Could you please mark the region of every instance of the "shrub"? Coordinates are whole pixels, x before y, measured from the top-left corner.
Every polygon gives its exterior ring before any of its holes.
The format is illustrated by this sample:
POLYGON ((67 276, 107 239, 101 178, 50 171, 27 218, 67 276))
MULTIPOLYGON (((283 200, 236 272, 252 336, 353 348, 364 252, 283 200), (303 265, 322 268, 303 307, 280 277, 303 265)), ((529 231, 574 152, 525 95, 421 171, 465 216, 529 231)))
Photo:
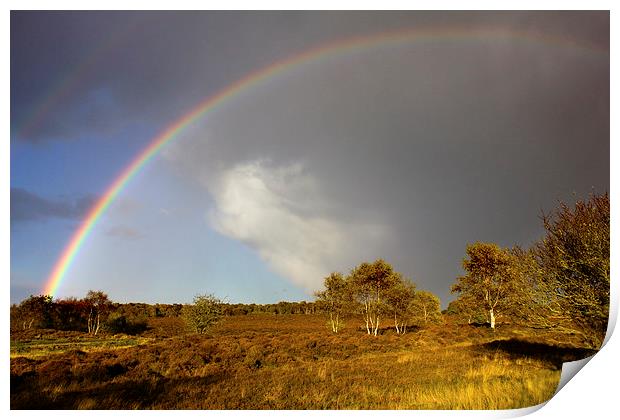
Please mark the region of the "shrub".
POLYGON ((223 314, 223 302, 212 295, 197 295, 194 299, 193 304, 184 308, 184 317, 190 325, 197 333, 204 334, 214 325, 219 321, 223 314))

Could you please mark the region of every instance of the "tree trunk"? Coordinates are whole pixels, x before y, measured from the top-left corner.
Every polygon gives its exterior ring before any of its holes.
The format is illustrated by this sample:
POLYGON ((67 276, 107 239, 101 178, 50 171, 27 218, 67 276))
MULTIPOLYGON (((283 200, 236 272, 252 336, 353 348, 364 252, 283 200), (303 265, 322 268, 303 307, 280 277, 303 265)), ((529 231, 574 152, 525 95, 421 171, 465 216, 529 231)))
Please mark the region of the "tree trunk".
POLYGON ((492 329, 495 329, 495 317, 494 312, 492 307, 489 311, 490 321, 490 325, 492 329))
POLYGON ((365 313, 364 313, 366 325, 367 333, 369 336, 371 333, 371 328, 372 326, 370 325, 371 321, 370 309, 368 301, 364 301, 364 307, 365 313))
POLYGON ((98 313, 97 312, 96 321, 94 333, 94 335, 97 335, 100 325, 100 314, 98 313))
POLYGON ((369 312, 368 317, 370 324, 370 329, 369 334, 371 334, 375 329, 375 320, 373 316, 372 316, 369 312))
POLYGON ((87 327, 89 335, 92 331, 92 308, 89 313, 89 314, 87 322, 87 327))

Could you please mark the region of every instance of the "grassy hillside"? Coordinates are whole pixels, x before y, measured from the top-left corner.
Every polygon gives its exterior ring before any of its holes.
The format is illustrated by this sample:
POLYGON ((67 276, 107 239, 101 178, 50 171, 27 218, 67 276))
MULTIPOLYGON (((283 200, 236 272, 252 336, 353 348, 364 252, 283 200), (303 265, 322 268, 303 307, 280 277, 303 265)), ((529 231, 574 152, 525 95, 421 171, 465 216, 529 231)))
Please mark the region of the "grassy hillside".
POLYGON ((152 318, 147 331, 139 337, 111 335, 94 338, 78 333, 61 333, 49 330, 13 334, 11 345, 11 409, 53 408, 74 409, 404 409, 502 409, 526 407, 544 402, 552 396, 558 384, 562 361, 584 358, 588 353, 540 336, 533 340, 531 332, 512 330, 506 325, 494 333, 487 328, 456 324, 448 318, 445 323, 399 336, 388 330, 376 337, 368 336, 353 322, 339 334, 329 333, 323 316, 255 314, 227 317, 208 335, 187 334, 181 318, 152 318))

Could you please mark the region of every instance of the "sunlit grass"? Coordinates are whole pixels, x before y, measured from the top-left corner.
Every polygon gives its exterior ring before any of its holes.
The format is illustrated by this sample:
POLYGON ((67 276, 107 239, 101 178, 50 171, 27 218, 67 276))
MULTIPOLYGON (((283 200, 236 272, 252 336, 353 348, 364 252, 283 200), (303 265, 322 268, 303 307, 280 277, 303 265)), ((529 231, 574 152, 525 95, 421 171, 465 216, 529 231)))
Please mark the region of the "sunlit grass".
POLYGON ((341 334, 331 334, 320 316, 287 316, 260 315, 228 318, 207 336, 181 335, 164 339, 145 339, 140 337, 48 339, 12 344, 11 381, 11 408, 126 409, 503 409, 527 407, 545 402, 553 395, 560 377, 559 366, 543 358, 511 354, 483 345, 499 337, 486 331, 451 325, 443 325, 399 336, 388 331, 377 337, 368 336, 351 322, 341 334), (66 351, 80 349, 86 353, 66 351))
POLYGON ((56 354, 60 354, 70 350, 78 350, 86 352, 90 351, 126 348, 149 342, 152 339, 137 337, 138 338, 95 338, 47 339, 27 341, 11 341, 10 346, 10 358, 21 357, 41 357, 56 354))

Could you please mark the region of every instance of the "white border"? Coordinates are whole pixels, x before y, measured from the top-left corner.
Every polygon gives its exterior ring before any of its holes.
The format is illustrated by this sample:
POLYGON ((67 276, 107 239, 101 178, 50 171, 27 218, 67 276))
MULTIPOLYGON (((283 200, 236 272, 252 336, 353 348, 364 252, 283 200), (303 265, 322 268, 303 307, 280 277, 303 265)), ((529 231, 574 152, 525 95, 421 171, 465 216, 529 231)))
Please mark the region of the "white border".
MULTIPOLYGON (((387 0, 380 2, 354 1, 318 1, 289 3, 281 1, 265 0, 261 1, 235 0, 224 2, 178 0, 173 2, 112 0, 106 2, 66 0, 55 1, 29 0, 16 1, 10 0, 3 2, 6 11, 3 17, 3 42, 4 58, 10 57, 10 10, 50 10, 128 10, 147 9, 172 10, 223 9, 227 10, 284 9, 298 10, 317 9, 331 10, 350 9, 366 9, 401 10, 406 9, 429 10, 522 10, 611 10, 611 46, 617 45, 617 24, 612 1, 540 1, 524 0, 517 2, 475 1, 411 2, 387 0)), ((618 338, 611 336, 602 350, 554 397, 540 409, 531 414, 531 418, 543 419, 572 418, 609 418, 616 410, 619 357, 618 338)), ((330 416, 364 419, 379 416, 439 418, 451 417, 488 418, 513 417, 531 409, 510 411, 471 411, 377 412, 373 411, 329 412, 304 411, 292 413, 284 411, 223 411, 210 412, 176 411, 154 411, 131 413, 135 415, 161 418, 209 416, 244 419, 248 416, 287 418, 291 415, 302 417, 330 416)), ((3 325, 8 328, 8 313, 10 290, 9 184, 10 170, 9 140, 6 140, 0 155, 0 182, 2 186, 0 197, 0 272, 5 280, 2 317, 3 325)), ((9 139, 10 115, 10 66, 4 65, 5 92, 2 118, 4 131, 9 139)), ((5 405, 5 410, 9 410, 9 337, 5 329, 3 352, 5 371, 2 387, 5 405)), ((611 174, 612 220, 619 220, 613 199, 618 173, 613 164, 617 156, 616 141, 610 143, 611 174)), ((615 126, 617 86, 612 76, 611 85, 611 139, 618 138, 615 126)), ((613 325, 617 319, 618 301, 618 289, 614 278, 612 282, 612 311, 610 315, 613 325)), ((48 411, 45 415, 53 418, 80 417, 85 413, 74 411, 48 411)), ((612 222, 612 275, 617 265, 616 228, 612 222)), ((42 414, 23 411, 10 411, 9 415, 19 418, 42 414)), ((88 412, 88 416, 107 418, 113 413, 107 411, 88 412)), ((611 59, 611 74, 617 74, 615 55, 612 50, 611 59)), ((113 414, 124 416, 130 413, 122 411, 113 414)))

